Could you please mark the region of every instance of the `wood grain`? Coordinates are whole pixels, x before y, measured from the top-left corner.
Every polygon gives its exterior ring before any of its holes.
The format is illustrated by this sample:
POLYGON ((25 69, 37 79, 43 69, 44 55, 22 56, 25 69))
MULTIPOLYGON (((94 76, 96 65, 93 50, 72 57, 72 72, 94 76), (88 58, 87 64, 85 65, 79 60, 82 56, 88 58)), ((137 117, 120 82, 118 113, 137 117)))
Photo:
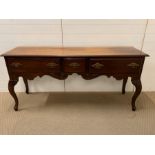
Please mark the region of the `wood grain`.
POLYGON ((137 57, 143 56, 141 57, 148 56, 148 55, 141 51, 133 47, 67 47, 63 48, 55 47, 17 47, 1 55, 4 56, 20 56, 18 57, 25 56, 29 56, 33 57, 37 56, 46 57, 68 57, 86 57, 84 56, 92 57, 96 56, 96 57, 100 56, 109 57, 128 57, 135 56, 133 57, 139 56, 137 57))

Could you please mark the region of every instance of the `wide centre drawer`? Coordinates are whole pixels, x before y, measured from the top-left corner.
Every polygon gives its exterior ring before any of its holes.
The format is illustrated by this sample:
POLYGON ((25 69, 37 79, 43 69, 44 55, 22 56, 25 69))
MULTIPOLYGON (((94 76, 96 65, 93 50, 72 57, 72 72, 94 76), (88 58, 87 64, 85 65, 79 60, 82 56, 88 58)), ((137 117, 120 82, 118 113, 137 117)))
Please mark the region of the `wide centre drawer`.
POLYGON ((10 70, 11 68, 11 71, 20 72, 42 72, 46 71, 59 72, 60 70, 60 59, 58 58, 7 58, 7 64, 10 70))
POLYGON ((140 69, 142 66, 143 59, 137 58, 90 58, 89 61, 89 72, 92 73, 138 73, 136 72, 140 71, 140 69))

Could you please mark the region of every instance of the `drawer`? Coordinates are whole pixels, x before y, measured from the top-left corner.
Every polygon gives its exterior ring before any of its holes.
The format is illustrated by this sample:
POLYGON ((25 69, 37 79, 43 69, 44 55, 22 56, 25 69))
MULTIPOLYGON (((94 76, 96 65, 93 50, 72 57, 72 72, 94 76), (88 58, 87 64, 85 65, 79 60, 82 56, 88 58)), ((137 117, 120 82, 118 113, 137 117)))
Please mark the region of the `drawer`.
POLYGON ((61 71, 61 65, 60 58, 52 58, 50 59, 42 60, 40 63, 41 68, 45 69, 44 70, 44 71, 59 72, 61 71))
POLYGON ((11 71, 20 72, 42 72, 46 71, 59 72, 60 70, 60 59, 58 58, 21 58, 17 57, 19 58, 7 58, 7 64, 9 69, 11 69, 11 71))
POLYGON ((73 73, 78 73, 85 72, 85 58, 64 58, 63 67, 64 65, 64 72, 73 73))
POLYGON ((89 59, 89 72, 92 73, 136 73, 140 70, 142 66, 142 62, 143 60, 139 58, 93 58, 89 59))

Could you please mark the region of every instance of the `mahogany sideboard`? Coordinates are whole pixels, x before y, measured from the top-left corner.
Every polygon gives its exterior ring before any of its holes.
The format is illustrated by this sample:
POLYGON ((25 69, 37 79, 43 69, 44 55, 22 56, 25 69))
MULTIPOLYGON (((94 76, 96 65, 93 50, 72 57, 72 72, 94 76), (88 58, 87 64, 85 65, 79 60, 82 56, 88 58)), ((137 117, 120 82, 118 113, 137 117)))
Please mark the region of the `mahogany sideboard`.
POLYGON ((10 93, 14 99, 15 103, 14 110, 18 112, 18 99, 16 94, 14 88, 18 81, 19 77, 23 77, 24 82, 26 87, 26 92, 28 95, 29 91, 28 84, 28 80, 32 80, 38 76, 49 75, 55 78, 62 80, 66 79, 70 74, 75 73, 81 75, 84 79, 89 80, 97 77, 103 75, 105 75, 109 77, 112 76, 118 80, 123 80, 122 90, 122 94, 125 94, 125 89, 128 77, 131 77, 132 84, 136 87, 135 91, 133 95, 131 103, 132 109, 134 112, 136 109, 135 102, 137 98, 141 92, 142 88, 141 79, 141 75, 145 58, 148 55, 137 49, 133 47, 72 47, 68 47, 64 48, 58 47, 18 47, 3 54, 7 67, 10 80, 9 79, 8 88, 10 93))

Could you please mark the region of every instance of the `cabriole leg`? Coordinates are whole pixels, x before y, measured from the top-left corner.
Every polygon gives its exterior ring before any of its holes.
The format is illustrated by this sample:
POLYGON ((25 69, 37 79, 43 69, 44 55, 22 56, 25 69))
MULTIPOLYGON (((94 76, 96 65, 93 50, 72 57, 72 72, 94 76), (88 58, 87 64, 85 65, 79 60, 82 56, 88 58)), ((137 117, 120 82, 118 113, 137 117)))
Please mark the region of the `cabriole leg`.
POLYGON ((123 79, 122 92, 122 94, 125 94, 126 82, 127 84, 128 77, 127 77, 123 79))
POLYGON ((8 87, 10 93, 13 98, 14 98, 15 102, 14 110, 17 111, 18 111, 18 99, 16 94, 14 90, 15 85, 17 84, 18 80, 9 80, 8 87))
POLYGON ((135 87, 136 88, 132 98, 132 104, 131 102, 132 106, 132 110, 135 111, 136 109, 135 102, 137 98, 140 94, 142 89, 142 86, 140 78, 136 79, 138 78, 131 78, 132 83, 135 87))
POLYGON ((25 83, 26 93, 29 94, 29 90, 28 81, 27 79, 23 77, 24 85, 25 83))

